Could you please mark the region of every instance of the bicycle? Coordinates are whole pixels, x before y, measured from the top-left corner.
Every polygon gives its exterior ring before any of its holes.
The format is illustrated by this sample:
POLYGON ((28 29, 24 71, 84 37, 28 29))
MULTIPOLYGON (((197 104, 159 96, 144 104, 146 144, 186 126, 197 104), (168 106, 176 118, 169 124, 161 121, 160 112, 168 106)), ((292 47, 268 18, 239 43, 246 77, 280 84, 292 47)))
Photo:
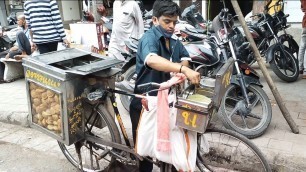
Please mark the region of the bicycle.
MULTIPOLYGON (((70 163, 82 171, 102 171, 104 167, 116 160, 126 164, 137 165, 138 160, 146 159, 159 166, 161 172, 166 172, 171 171, 172 165, 161 162, 157 160, 150 160, 149 158, 140 156, 135 152, 129 139, 115 100, 115 94, 121 94, 139 98, 145 98, 145 96, 112 89, 98 90, 88 93, 85 100, 85 110, 90 111, 90 115, 85 117, 85 124, 84 139, 75 143, 73 147, 67 147, 64 143, 58 142, 61 150, 70 163), (113 118, 107 109, 110 104, 115 113, 115 118, 113 118), (121 137, 123 137, 125 144, 121 142, 121 137), (121 133, 120 133, 116 123, 118 123, 121 133)), ((249 140, 245 137, 232 131, 216 129, 207 129, 204 134, 198 134, 197 138, 198 142, 197 161, 196 160, 197 170, 203 172, 208 170, 213 171, 223 168, 230 168, 235 170, 252 171, 256 170, 261 171, 271 171, 268 162, 258 148, 249 140), (210 146, 209 150, 205 150, 206 147, 202 147, 206 137, 210 146), (240 159, 232 157, 239 154, 240 159), (249 156, 250 152, 255 155, 249 156), (247 163, 245 162, 251 162, 251 164, 247 163)), ((153 87, 158 90, 160 85, 156 83, 150 83, 138 86, 141 88, 153 87)), ((208 114, 208 125, 214 112, 208 114)), ((186 88, 181 95, 185 95, 186 88)))

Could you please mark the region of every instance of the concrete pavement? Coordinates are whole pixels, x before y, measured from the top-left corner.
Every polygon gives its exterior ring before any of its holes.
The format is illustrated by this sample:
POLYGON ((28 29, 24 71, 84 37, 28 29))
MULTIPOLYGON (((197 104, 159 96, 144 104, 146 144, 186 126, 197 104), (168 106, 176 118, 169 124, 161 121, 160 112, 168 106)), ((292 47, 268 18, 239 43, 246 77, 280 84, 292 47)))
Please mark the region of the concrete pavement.
MULTIPOLYGON (((275 171, 305 171, 306 167, 305 161, 306 159, 306 107, 305 103, 306 97, 306 80, 300 79, 293 83, 286 83, 281 80, 269 70, 272 77, 276 84, 278 89, 281 94, 292 117, 299 127, 300 134, 293 134, 289 126, 286 122, 275 101, 263 77, 262 76, 261 81, 264 85, 264 89, 270 98, 272 103, 273 115, 271 123, 265 134, 260 137, 252 140, 262 151, 267 157, 270 163, 275 171)), ((25 81, 23 79, 10 83, 6 83, 0 84, 0 122, 20 125, 25 127, 29 126, 27 101, 26 96, 25 81)), ((10 131, 2 131, 0 134, 0 141, 10 141, 14 143, 17 140, 22 140, 22 138, 26 136, 27 131, 32 129, 25 129, 22 134, 11 134, 10 131)), ((49 142, 54 149, 55 147, 54 140, 49 137, 46 143, 45 137, 39 141, 42 143, 37 143, 41 149, 46 149, 50 148, 49 142)), ((26 147, 31 145, 31 140, 23 139, 25 141, 20 144, 26 147)), ((127 112, 123 112, 123 120, 128 120, 127 112)), ((261 73, 258 69, 258 66, 254 65, 255 68, 261 73)), ((131 126, 127 126, 128 130, 131 126)))

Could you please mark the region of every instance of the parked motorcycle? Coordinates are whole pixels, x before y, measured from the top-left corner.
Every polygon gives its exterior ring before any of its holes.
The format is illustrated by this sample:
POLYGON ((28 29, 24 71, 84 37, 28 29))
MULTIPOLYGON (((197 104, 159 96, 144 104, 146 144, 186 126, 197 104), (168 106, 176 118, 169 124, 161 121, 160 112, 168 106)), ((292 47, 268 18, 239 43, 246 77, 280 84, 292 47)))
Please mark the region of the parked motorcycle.
MULTIPOLYGON (((136 71, 136 56, 138 41, 139 40, 131 38, 127 41, 125 41, 126 49, 126 53, 122 53, 125 59, 125 62, 121 69, 123 74, 124 80, 120 82, 116 82, 116 88, 118 88, 118 89, 130 92, 133 92, 137 76, 136 71)), ((128 112, 129 110, 130 103, 131 101, 131 97, 127 95, 122 95, 124 94, 120 95, 120 99, 123 106, 128 112)))
MULTIPOLYGON (((299 75, 299 70, 297 58, 298 54, 299 46, 293 38, 293 36, 287 33, 286 30, 291 25, 287 25, 287 20, 286 18, 290 15, 286 15, 281 11, 277 11, 275 8, 276 14, 271 15, 266 12, 271 8, 276 7, 283 4, 282 0, 279 0, 274 6, 268 7, 271 1, 265 6, 265 12, 263 13, 253 15, 252 17, 259 17, 258 21, 251 23, 247 23, 252 36, 262 56, 266 56, 266 60, 270 65, 274 73, 281 79, 287 82, 292 82, 297 80, 299 75), (281 31, 285 33, 281 35, 277 35, 281 31)), ((243 60, 250 65, 256 61, 253 53, 251 52, 249 56, 244 56, 243 60)), ((237 29, 237 35, 239 32, 237 29)))
MULTIPOLYGON (((17 25, 11 25, 9 26, 3 26, 3 27, 1 26, 0 43, 0 52, 6 51, 7 50, 11 48, 16 41, 11 40, 4 32, 7 32, 13 29, 16 29, 17 27, 17 25)), ((0 26, 1 24, 1 23, 0 21, 0 26)))
POLYGON ((185 8, 182 13, 181 16, 182 20, 186 21, 191 25, 195 27, 197 29, 206 29, 206 22, 201 14, 197 11, 197 7, 200 5, 195 3, 197 1, 193 0, 191 5, 185 8))
POLYGON ((11 12, 13 13, 9 13, 11 14, 7 17, 8 25, 16 25, 17 23, 17 19, 16 12, 11 12))
MULTIPOLYGON (((214 32, 211 36, 206 37, 203 44, 189 44, 185 46, 190 54, 192 68, 201 73, 202 78, 200 84, 205 85, 207 82, 206 77, 212 79, 216 79, 216 75, 219 70, 226 62, 232 58, 234 59, 234 69, 230 81, 230 86, 225 92, 219 108, 218 115, 225 127, 234 130, 239 133, 244 135, 249 138, 254 138, 263 134, 271 122, 272 110, 268 97, 262 88, 262 85, 259 80, 259 76, 256 71, 252 69, 249 65, 238 59, 236 53, 240 46, 244 46, 243 36, 241 41, 234 33, 233 18, 228 12, 228 10, 223 3, 224 7, 217 17, 215 17, 212 23, 214 32)), ((205 35, 197 34, 198 36, 205 37, 205 35)))

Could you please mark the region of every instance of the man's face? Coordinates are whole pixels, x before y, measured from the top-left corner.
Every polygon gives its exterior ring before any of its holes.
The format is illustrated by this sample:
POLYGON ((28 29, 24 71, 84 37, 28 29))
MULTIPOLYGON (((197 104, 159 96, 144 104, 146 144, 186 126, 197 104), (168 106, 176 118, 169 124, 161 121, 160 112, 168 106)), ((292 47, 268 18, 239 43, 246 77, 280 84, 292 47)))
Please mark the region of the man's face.
POLYGON ((178 16, 174 15, 176 16, 162 16, 158 18, 157 17, 153 17, 153 24, 155 25, 159 25, 169 33, 174 33, 176 22, 177 24, 178 16))
POLYGON ((18 26, 22 27, 23 26, 25 25, 25 20, 22 18, 18 18, 17 21, 18 26))

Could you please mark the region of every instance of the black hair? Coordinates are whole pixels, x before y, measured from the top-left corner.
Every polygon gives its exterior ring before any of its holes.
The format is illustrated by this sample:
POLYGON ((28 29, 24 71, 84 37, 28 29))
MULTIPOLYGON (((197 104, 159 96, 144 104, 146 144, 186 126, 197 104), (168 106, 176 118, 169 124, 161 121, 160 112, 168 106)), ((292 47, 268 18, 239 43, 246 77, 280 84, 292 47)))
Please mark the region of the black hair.
POLYGON ((180 18, 181 12, 179 6, 174 2, 171 0, 156 0, 153 5, 153 16, 154 16, 158 18, 162 16, 179 16, 180 18))

